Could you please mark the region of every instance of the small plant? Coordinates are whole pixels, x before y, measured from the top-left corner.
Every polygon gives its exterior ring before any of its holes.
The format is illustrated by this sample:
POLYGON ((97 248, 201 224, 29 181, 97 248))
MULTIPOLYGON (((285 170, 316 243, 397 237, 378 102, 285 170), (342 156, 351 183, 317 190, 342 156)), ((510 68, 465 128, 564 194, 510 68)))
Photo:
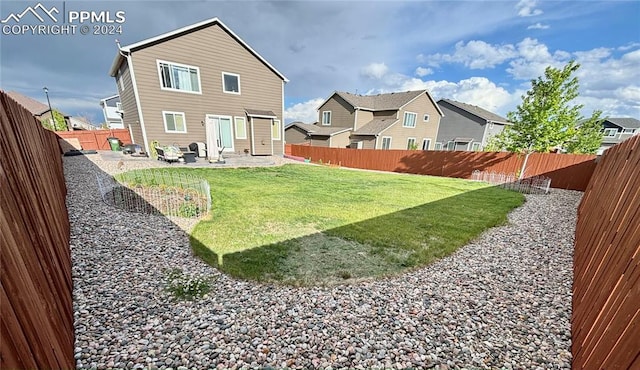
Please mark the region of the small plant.
POLYGON ((150 154, 151 158, 157 158, 157 152, 155 148, 159 146, 159 141, 157 140, 155 140, 151 142, 150 149, 150 154))
POLYGON ((197 298, 201 298, 211 290, 211 285, 212 279, 204 277, 192 277, 187 275, 179 268, 174 268, 169 270, 165 270, 167 287, 166 285, 166 290, 172 294, 176 300, 193 300, 197 298))
MULTIPOLYGON (((189 218, 198 216, 201 212, 200 209, 197 204, 196 204, 192 202, 188 201, 190 199, 187 199, 187 202, 185 202, 180 205, 178 213, 180 217, 182 217, 189 218)), ((187 198, 186 196, 185 199, 187 198)))

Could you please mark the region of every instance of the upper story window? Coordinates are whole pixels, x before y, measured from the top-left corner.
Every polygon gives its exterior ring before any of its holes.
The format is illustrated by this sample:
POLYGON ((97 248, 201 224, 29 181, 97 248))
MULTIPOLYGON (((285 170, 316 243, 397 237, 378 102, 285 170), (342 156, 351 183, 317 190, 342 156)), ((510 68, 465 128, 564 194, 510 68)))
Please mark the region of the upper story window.
POLYGON ((430 118, 429 114, 424 114, 423 119, 424 122, 429 122, 429 118, 430 118))
POLYGON ((323 111, 322 114, 322 125, 331 125, 331 111, 323 111))
POLYGON ((404 127, 416 128, 416 123, 417 115, 416 113, 406 112, 404 113, 403 126, 404 127))
POLYGON ((121 102, 116 102, 116 110, 117 112, 121 112, 123 111, 121 102))
POLYGON ((193 93, 201 93, 200 86, 199 68, 191 66, 161 61, 158 61, 160 79, 161 83, 161 88, 164 90, 169 90, 193 93))
POLYGON ((222 72, 223 87, 223 91, 226 93, 236 94, 240 94, 240 76, 237 74, 222 72))
POLYGON ((636 130, 632 128, 625 128, 624 130, 623 128, 623 133, 630 134, 628 133, 632 134, 635 133, 636 130))
POLYGON ((604 136, 607 137, 615 137, 617 134, 618 130, 614 128, 608 128, 604 129, 604 136))

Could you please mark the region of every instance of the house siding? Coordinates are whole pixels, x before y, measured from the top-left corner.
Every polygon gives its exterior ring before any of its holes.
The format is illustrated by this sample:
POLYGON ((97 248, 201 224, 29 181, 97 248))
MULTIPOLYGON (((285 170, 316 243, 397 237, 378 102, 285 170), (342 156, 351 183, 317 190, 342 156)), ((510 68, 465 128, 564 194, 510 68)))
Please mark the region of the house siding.
POLYGON ((135 96, 132 79, 128 64, 125 58, 125 60, 120 67, 118 73, 123 75, 122 76, 124 91, 118 82, 118 78, 116 75, 116 85, 122 108, 124 112, 122 122, 124 127, 130 130, 132 141, 144 147, 144 141, 142 129, 139 116, 138 107, 135 96))
POLYGON ((407 140, 410 138, 415 138, 419 149, 420 149, 423 138, 431 138, 430 150, 434 148, 435 141, 441 117, 436 107, 425 93, 421 95, 398 111, 398 122, 380 134, 380 136, 392 136, 391 149, 407 149, 407 140), (416 128, 403 127, 403 120, 405 112, 417 113, 416 124, 416 128), (423 118, 425 114, 429 114, 429 122, 423 122, 423 118))
POLYGON ((307 143, 308 141, 306 132, 297 127, 293 127, 287 128, 285 131, 285 140, 287 144, 300 144, 307 143))
MULTIPOLYGON (((246 117, 245 109, 269 110, 275 113, 279 120, 283 123, 282 79, 278 76, 219 26, 215 24, 133 52, 131 53, 147 137, 150 142, 156 140, 163 144, 175 144, 186 146, 193 142, 206 142, 205 128, 202 123, 207 114, 234 117, 246 117), (199 68, 201 94, 162 90, 158 70, 157 60, 183 64, 199 68), (187 133, 165 133, 162 111, 184 112, 187 133), (229 94, 222 91, 222 71, 240 75, 240 94, 229 94)), ((250 139, 236 139, 233 129, 234 149, 239 152, 250 147, 250 139)), ((273 146, 275 154, 283 154, 282 141, 274 141, 273 146)), ((261 131, 259 137, 266 137, 261 131)), ((270 141, 270 130, 268 136, 270 141)))
MULTIPOLYGON (((322 112, 327 111, 331 111, 331 124, 326 126, 337 127, 344 127, 353 128, 355 120, 355 109, 348 103, 336 94, 334 94, 331 98, 320 107, 318 111, 318 125, 322 127, 322 112)), ((362 112, 358 112, 359 116, 362 112)))
POLYGON ((350 143, 354 145, 358 142, 362 142, 362 149, 376 149, 375 147, 376 141, 374 136, 351 135, 350 138, 350 143))
MULTIPOLYGON (((474 142, 480 142, 484 148, 491 136, 498 134, 504 129, 504 125, 494 123, 492 128, 487 125, 487 121, 462 109, 451 105, 445 102, 440 102, 440 108, 444 114, 440 122, 440 128, 438 131, 438 142, 442 142, 443 148, 446 148, 447 142, 452 141, 456 138, 472 138, 474 142)), ((471 150, 472 146, 465 143, 458 143, 455 150, 471 150)))
POLYGON ((374 116, 374 113, 370 111, 358 110, 357 115, 356 127, 354 127, 354 131, 359 129, 372 120, 374 116))
POLYGON ((330 139, 331 141, 331 147, 340 148, 345 148, 349 146, 350 144, 350 132, 344 132, 335 135, 330 139))

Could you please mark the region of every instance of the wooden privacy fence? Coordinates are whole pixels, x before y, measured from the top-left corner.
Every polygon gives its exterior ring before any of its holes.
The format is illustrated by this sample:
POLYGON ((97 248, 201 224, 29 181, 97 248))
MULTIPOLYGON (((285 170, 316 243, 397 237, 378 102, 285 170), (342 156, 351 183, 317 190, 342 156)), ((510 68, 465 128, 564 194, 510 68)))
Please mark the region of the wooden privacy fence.
POLYGON ((640 369, 640 136, 636 136, 607 150, 597 167, 579 206, 575 240, 572 324, 572 341, 573 369, 640 369))
MULTIPOLYGON (((520 171, 525 159, 524 155, 502 152, 435 151, 385 150, 331 148, 296 145, 291 145, 291 155, 308 158, 313 162, 329 163, 354 168, 450 177, 470 179, 474 170, 490 172, 515 173, 520 171)), ((595 155, 576 155, 545 153, 532 153, 528 159, 524 177, 530 177, 543 175, 552 179, 551 186, 555 188, 578 190, 584 191, 595 168, 595 155)))
POLYGON ((132 142, 129 130, 125 129, 110 129, 108 130, 75 131, 58 131, 54 133, 63 139, 69 139, 73 138, 78 139, 83 150, 110 150, 110 145, 107 138, 112 137, 117 137, 125 144, 131 144, 132 142))
POLYGON ((66 190, 61 157, 56 135, 46 129, 25 109, 0 90, 0 236, 1 246, 0 265, 0 304, 1 310, 0 369, 74 369, 73 345, 74 341, 71 265, 69 242, 70 227, 65 201, 66 190))

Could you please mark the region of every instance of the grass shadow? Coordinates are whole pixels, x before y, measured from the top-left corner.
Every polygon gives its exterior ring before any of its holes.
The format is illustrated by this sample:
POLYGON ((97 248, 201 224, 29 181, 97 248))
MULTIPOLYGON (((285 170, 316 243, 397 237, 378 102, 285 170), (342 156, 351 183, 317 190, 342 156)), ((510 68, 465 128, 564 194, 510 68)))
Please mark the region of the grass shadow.
MULTIPOLYGON (((454 252, 478 236, 488 228, 503 224, 509 211, 521 205, 524 199, 521 194, 494 187, 486 187, 417 206, 284 241, 224 255, 224 265, 216 264, 220 269, 233 276, 261 281, 276 282, 295 285, 333 285, 392 275, 427 265, 454 252), (414 234, 410 243, 406 243, 406 233, 414 234), (487 203, 494 203, 490 208, 487 203)), ((209 260, 213 259, 214 252, 205 252, 208 248, 195 240, 193 246, 209 260)))

